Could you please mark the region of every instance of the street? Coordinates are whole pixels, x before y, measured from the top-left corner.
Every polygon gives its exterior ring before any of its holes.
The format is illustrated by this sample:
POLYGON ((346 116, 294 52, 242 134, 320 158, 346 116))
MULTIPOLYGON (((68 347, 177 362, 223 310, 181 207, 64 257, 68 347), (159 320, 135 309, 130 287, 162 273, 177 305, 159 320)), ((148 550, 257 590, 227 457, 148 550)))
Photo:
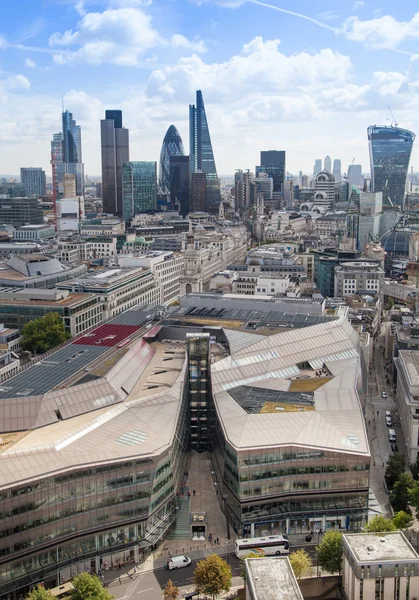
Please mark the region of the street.
MULTIPOLYGON (((116 600, 142 599, 153 600, 162 600, 162 591, 170 578, 180 589, 180 597, 186 592, 190 592, 195 590, 193 576, 194 570, 198 561, 193 561, 190 566, 177 570, 168 571, 166 568, 141 573, 134 579, 123 579, 121 585, 117 580, 109 586, 110 593, 115 596, 116 600)), ((229 562, 232 567, 233 577, 232 587, 243 586, 243 580, 241 576, 241 564, 235 555, 230 554, 222 557, 229 562)))

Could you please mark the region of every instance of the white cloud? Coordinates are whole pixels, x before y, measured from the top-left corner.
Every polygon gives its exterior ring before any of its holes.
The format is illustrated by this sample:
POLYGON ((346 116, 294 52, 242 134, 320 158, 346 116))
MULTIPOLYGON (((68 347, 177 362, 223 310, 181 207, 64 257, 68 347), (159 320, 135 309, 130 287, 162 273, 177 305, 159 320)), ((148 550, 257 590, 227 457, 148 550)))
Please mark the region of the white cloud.
POLYGON ((355 0, 352 7, 355 12, 358 8, 362 8, 364 5, 364 1, 362 0, 355 0))
POLYGON ((97 64, 108 63, 127 66, 136 66, 147 51, 153 48, 170 44, 175 48, 186 49, 196 52, 204 52, 206 48, 202 41, 196 40, 191 41, 179 34, 172 35, 171 41, 165 40, 152 25, 150 16, 140 9, 133 6, 106 10, 102 12, 84 13, 75 30, 68 30, 63 33, 54 33, 49 40, 49 45, 53 48, 63 48, 54 55, 54 61, 59 64, 63 64, 71 62, 81 62, 91 64, 97 64))
POLYGON ((5 88, 9 90, 26 90, 30 89, 31 85, 29 79, 25 76, 20 74, 16 74, 7 78, 4 83, 5 88))
POLYGON ((395 49, 401 42, 411 39, 419 39, 419 13, 416 13, 410 21, 398 21, 393 17, 388 15, 373 19, 361 21, 357 16, 349 17, 344 23, 340 31, 345 37, 353 41, 365 43, 369 47, 378 49, 383 48, 390 48, 395 49))
POLYGON ((36 62, 33 60, 29 58, 28 57, 25 61, 25 67, 30 68, 36 68, 36 62))

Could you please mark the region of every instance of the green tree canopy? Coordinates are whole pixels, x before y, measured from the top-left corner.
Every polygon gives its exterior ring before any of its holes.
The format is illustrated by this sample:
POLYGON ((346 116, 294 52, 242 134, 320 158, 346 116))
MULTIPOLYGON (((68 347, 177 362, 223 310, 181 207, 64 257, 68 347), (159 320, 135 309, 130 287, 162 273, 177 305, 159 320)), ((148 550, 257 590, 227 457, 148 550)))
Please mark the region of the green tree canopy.
POLYGON ((342 533, 335 531, 330 531, 325 534, 317 549, 318 555, 318 560, 319 564, 323 569, 332 574, 337 573, 340 575, 342 568, 343 555, 342 538, 342 533))
POLYGON ((411 491, 415 486, 415 483, 412 477, 407 473, 402 473, 394 485, 390 495, 390 502, 396 512, 401 511, 410 512, 410 509, 408 505, 411 491))
POLYGON ((59 315, 55 312, 51 312, 42 317, 32 320, 24 325, 22 329, 22 348, 36 354, 41 354, 69 339, 71 336, 65 329, 64 325, 59 315))
POLYGON ((71 600, 113 600, 114 596, 109 593, 107 589, 104 588, 100 580, 97 576, 85 572, 76 576, 73 580, 74 589, 71 593, 71 600))
POLYGON ((313 573, 312 562, 311 558, 305 550, 301 548, 289 554, 289 558, 290 564, 299 583, 301 578, 305 576, 309 576, 313 573))
POLYGON ((163 591, 163 596, 164 600, 176 600, 178 596, 179 592, 179 588, 175 585, 173 583, 171 579, 169 579, 166 586, 163 591))
POLYGON ((47 589, 38 586, 32 590, 26 597, 26 600, 54 600, 54 597, 49 590, 45 590, 47 589))
POLYGON ((199 592, 210 595, 214 599, 222 592, 228 592, 231 586, 232 580, 232 572, 230 566, 220 556, 213 554, 198 562, 194 572, 195 583, 199 592))
POLYGON ((415 485, 410 489, 409 494, 409 504, 415 508, 418 513, 419 511, 419 482, 415 482, 415 485))
POLYGON ((405 464, 403 456, 398 453, 394 453, 388 458, 385 474, 385 481, 388 488, 392 489, 396 482, 405 471, 405 464))
POLYGON ((396 530, 396 526, 391 519, 387 519, 381 515, 376 515, 365 527, 365 531, 372 533, 373 532, 387 532, 396 530))
POLYGON ((402 510, 395 514, 392 520, 394 525, 398 530, 405 529, 409 524, 412 520, 412 516, 406 512, 402 510))

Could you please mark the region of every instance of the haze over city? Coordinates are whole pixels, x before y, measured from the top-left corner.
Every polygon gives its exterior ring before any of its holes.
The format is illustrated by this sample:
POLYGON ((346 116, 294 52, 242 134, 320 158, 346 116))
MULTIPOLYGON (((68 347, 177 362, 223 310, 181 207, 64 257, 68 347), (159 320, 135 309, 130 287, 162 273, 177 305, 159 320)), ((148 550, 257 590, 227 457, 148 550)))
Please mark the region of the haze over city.
MULTIPOLYGON (((328 154, 341 158, 343 172, 355 157, 368 173, 367 125, 390 123, 389 104, 400 127, 418 131, 418 69, 419 13, 415 15, 413 3, 404 2, 345 0, 330 2, 315 0, 306 1, 182 0, 21 0, 3 5, 0 35, 0 93, 3 117, 0 126, 0 173, 14 175, 23 164, 40 166, 49 172, 51 134, 60 129, 62 106, 72 112, 83 130, 83 157, 86 174, 100 175, 100 121, 107 107, 123 109, 125 125, 130 129, 131 156, 137 160, 157 160, 166 128, 174 122, 185 142, 188 138, 188 104, 193 103, 195 89, 203 89, 219 174, 232 174, 237 167, 254 169, 260 148, 279 148, 287 150, 287 171, 312 173, 314 159, 328 154)), ((418 154, 414 147, 410 164, 415 168, 418 154)))

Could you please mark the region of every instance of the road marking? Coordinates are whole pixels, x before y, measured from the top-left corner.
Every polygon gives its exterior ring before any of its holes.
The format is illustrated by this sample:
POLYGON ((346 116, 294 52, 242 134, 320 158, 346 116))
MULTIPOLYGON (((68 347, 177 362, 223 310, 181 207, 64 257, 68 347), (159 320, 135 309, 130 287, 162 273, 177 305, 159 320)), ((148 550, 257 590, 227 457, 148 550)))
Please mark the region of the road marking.
POLYGON ((155 588, 147 588, 149 589, 142 590, 138 592, 137 593, 137 594, 141 594, 148 591, 151 591, 155 588))

